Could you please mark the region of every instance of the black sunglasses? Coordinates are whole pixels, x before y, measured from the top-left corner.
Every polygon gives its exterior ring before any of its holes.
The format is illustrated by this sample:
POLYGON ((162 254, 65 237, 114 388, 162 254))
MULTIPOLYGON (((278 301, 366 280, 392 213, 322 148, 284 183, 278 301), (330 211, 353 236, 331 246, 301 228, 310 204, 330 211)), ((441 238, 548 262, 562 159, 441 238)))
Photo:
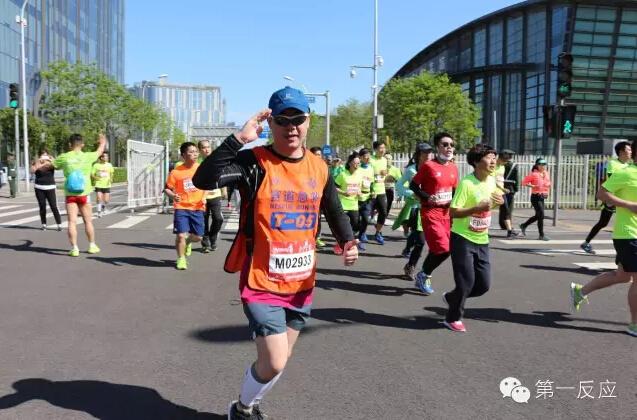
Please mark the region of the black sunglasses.
POLYGON ((441 142, 440 144, 441 146, 447 148, 445 147, 449 147, 454 148, 455 146, 456 145, 452 142, 441 142))
POLYGON ((273 119, 276 124, 283 127, 287 127, 291 124, 295 126, 298 126, 302 124, 307 120, 308 114, 301 114, 295 115, 290 117, 282 115, 273 116, 273 119))

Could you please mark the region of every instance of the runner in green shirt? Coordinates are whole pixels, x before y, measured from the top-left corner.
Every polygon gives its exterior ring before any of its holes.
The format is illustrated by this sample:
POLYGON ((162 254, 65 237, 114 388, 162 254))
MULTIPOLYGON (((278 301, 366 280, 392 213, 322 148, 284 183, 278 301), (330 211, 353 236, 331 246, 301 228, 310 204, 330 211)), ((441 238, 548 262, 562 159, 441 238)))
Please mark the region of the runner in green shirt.
POLYGON ((450 205, 450 211, 452 219, 451 238, 451 257, 456 287, 450 292, 443 294, 443 300, 449 305, 444 325, 455 332, 466 332, 462 319, 466 298, 481 296, 489 290, 490 282, 489 241, 488 230, 491 223, 491 209, 504 203, 501 193, 489 175, 494 171, 496 163, 496 152, 490 145, 478 144, 469 150, 466 162, 474 168, 474 172, 464 177, 456 190, 450 205))
MULTIPOLYGON (((616 144, 614 149, 617 156, 616 160, 615 158, 608 160, 606 179, 609 179, 613 173, 620 171, 629 166, 631 162, 632 149, 630 143, 626 141, 623 141, 616 144)), ((594 255, 596 254, 590 242, 598 234, 600 230, 606 227, 609 223, 616 208, 603 202, 599 220, 596 225, 594 225, 584 242, 580 246, 586 253, 594 255)))
MULTIPOLYGON (((346 214, 348 215, 353 232, 358 231, 359 217, 359 213, 358 198, 361 193, 362 181, 362 175, 359 170, 360 161, 358 153, 354 152, 349 156, 344 170, 339 173, 335 180, 335 184, 342 207, 346 214)), ((335 255, 342 255, 342 249, 337 243, 334 248, 335 255)))
POLYGON ((388 173, 388 162, 385 157, 386 147, 384 141, 377 141, 373 143, 374 155, 370 158, 370 163, 373 169, 374 175, 374 180, 372 186, 372 213, 377 212, 376 226, 375 224, 376 231, 374 237, 375 241, 380 245, 384 245, 384 239, 382 235, 382 231, 387 215, 387 199, 385 187, 385 178, 388 173))
POLYGON ((402 174, 401 170, 397 167, 392 164, 393 160, 392 156, 386 153, 385 158, 387 161, 387 175, 385 178, 385 188, 387 200, 387 215, 390 213, 395 196, 395 185, 397 181, 401 178, 402 174))
POLYGON ((110 199, 110 190, 113 180, 114 169, 112 165, 109 161, 109 156, 108 152, 104 152, 99 158, 99 161, 94 164, 92 168, 91 178, 92 178, 96 193, 97 201, 98 218, 106 213, 106 207, 110 199))
MULTIPOLYGON (((587 295, 597 290, 621 283, 630 283, 628 291, 628 303, 631 319, 626 332, 631 335, 637 337, 637 165, 632 163, 625 168, 614 173, 602 186, 597 194, 598 199, 617 208, 617 215, 613 231, 613 243, 617 254, 616 261, 618 267, 615 271, 606 272, 594 278, 584 286, 576 283, 571 283, 570 291, 572 304, 575 310, 579 310, 582 302, 587 301, 587 295)), ((637 141, 634 141, 631 148, 633 163, 637 156, 637 141)))
POLYGON ((358 249, 361 251, 365 251, 365 245, 368 241, 366 233, 367 228, 370 223, 371 209, 371 192, 374 176, 373 169, 370 163, 371 156, 369 150, 364 148, 359 151, 360 166, 358 170, 361 174, 362 179, 361 188, 361 193, 358 198, 359 203, 359 214, 360 218, 359 223, 358 240, 359 238, 358 249))
POLYGON ((94 152, 83 152, 84 140, 80 134, 71 135, 69 141, 70 151, 57 157, 52 164, 55 169, 62 169, 65 176, 65 198, 68 221, 68 237, 72 247, 68 255, 75 257, 79 256, 79 249, 77 245, 77 216, 81 215, 84 221, 86 234, 89 242, 88 253, 93 254, 101 251, 95 242, 95 235, 92 220, 92 208, 90 202, 90 193, 94 190, 91 181, 91 171, 93 163, 104 153, 106 145, 106 137, 100 133, 98 149, 94 152))

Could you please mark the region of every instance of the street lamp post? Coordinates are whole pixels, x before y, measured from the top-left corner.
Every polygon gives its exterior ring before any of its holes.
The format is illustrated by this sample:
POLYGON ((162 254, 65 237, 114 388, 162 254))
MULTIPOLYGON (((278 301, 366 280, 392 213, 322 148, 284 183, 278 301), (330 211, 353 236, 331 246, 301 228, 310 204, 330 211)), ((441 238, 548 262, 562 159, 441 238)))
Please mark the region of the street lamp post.
MULTIPOLYGON (((29 192, 29 174, 28 170, 29 166, 29 154, 28 147, 29 149, 27 114, 27 98, 26 91, 27 87, 26 76, 26 67, 25 63, 26 59, 25 54, 25 29, 27 22, 24 16, 25 14, 25 9, 28 3, 28 0, 24 0, 21 10, 21 13, 19 17, 21 30, 21 67, 22 89, 23 122, 24 153, 25 175, 25 190, 29 192)), ((19 162, 17 162, 17 166, 19 167, 19 162)))
POLYGON ((372 133, 372 144, 377 141, 378 135, 378 129, 383 127, 379 125, 378 108, 378 68, 383 65, 383 58, 378 53, 378 0, 374 0, 374 15, 373 38, 374 55, 373 60, 373 65, 369 66, 359 65, 354 65, 350 66, 350 77, 354 79, 357 75, 355 68, 364 68, 373 70, 373 83, 372 87, 373 91, 373 110, 372 133))
MULTIPOLYGON (((308 93, 305 85, 301 84, 300 85, 305 96, 314 97, 325 97, 326 99, 326 144, 330 146, 330 92, 331 91, 327 90, 323 93, 308 93)), ((284 75, 283 78, 288 81, 295 82, 297 81, 291 76, 284 75)))

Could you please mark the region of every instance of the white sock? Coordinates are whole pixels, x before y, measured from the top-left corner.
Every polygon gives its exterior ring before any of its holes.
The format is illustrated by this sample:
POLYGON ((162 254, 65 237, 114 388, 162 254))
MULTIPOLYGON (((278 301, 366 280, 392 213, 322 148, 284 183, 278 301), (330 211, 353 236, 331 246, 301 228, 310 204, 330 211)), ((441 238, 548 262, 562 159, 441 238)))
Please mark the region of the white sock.
POLYGON ((255 378, 254 365, 252 365, 246 370, 246 374, 242 386, 239 400, 244 407, 251 407, 265 396, 271 389, 281 376, 282 372, 278 374, 267 383, 261 383, 255 378))
POLYGON ((95 246, 97 245, 93 242, 90 242, 89 245, 89 247, 95 246))
POLYGON ((72 246, 72 250, 79 250, 79 249, 77 245, 73 245, 75 246, 72 246))

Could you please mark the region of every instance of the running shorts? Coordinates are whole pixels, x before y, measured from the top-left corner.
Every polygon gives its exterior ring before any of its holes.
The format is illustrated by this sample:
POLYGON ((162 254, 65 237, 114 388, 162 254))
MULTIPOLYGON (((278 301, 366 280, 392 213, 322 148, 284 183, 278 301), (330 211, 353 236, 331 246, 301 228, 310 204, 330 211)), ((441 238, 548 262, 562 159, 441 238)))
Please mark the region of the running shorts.
POLYGON ((288 327, 297 331, 301 331, 307 322, 310 315, 311 305, 293 309, 285 307, 263 303, 252 302, 254 303, 243 303, 244 312, 249 322, 249 327, 253 337, 260 336, 264 337, 270 335, 285 333, 288 327))
POLYGON ((99 193, 110 193, 110 186, 109 188, 105 188, 95 187, 95 191, 99 193))
POLYGON ((613 239, 613 243, 617 254, 616 257, 616 264, 622 266, 625 272, 633 273, 637 273, 637 239, 613 239))
POLYGON ((90 197, 87 195, 81 195, 77 196, 67 196, 65 197, 65 201, 67 204, 74 203, 80 206, 90 203, 90 197))
POLYGON ((205 231, 204 226, 204 211, 196 210, 176 209, 174 212, 174 223, 173 232, 174 234, 189 233, 199 236, 203 236, 205 231))
POLYGON ((448 219, 423 219, 422 222, 424 236, 430 253, 435 254, 442 254, 450 252, 450 248, 451 220, 447 218, 448 219))

